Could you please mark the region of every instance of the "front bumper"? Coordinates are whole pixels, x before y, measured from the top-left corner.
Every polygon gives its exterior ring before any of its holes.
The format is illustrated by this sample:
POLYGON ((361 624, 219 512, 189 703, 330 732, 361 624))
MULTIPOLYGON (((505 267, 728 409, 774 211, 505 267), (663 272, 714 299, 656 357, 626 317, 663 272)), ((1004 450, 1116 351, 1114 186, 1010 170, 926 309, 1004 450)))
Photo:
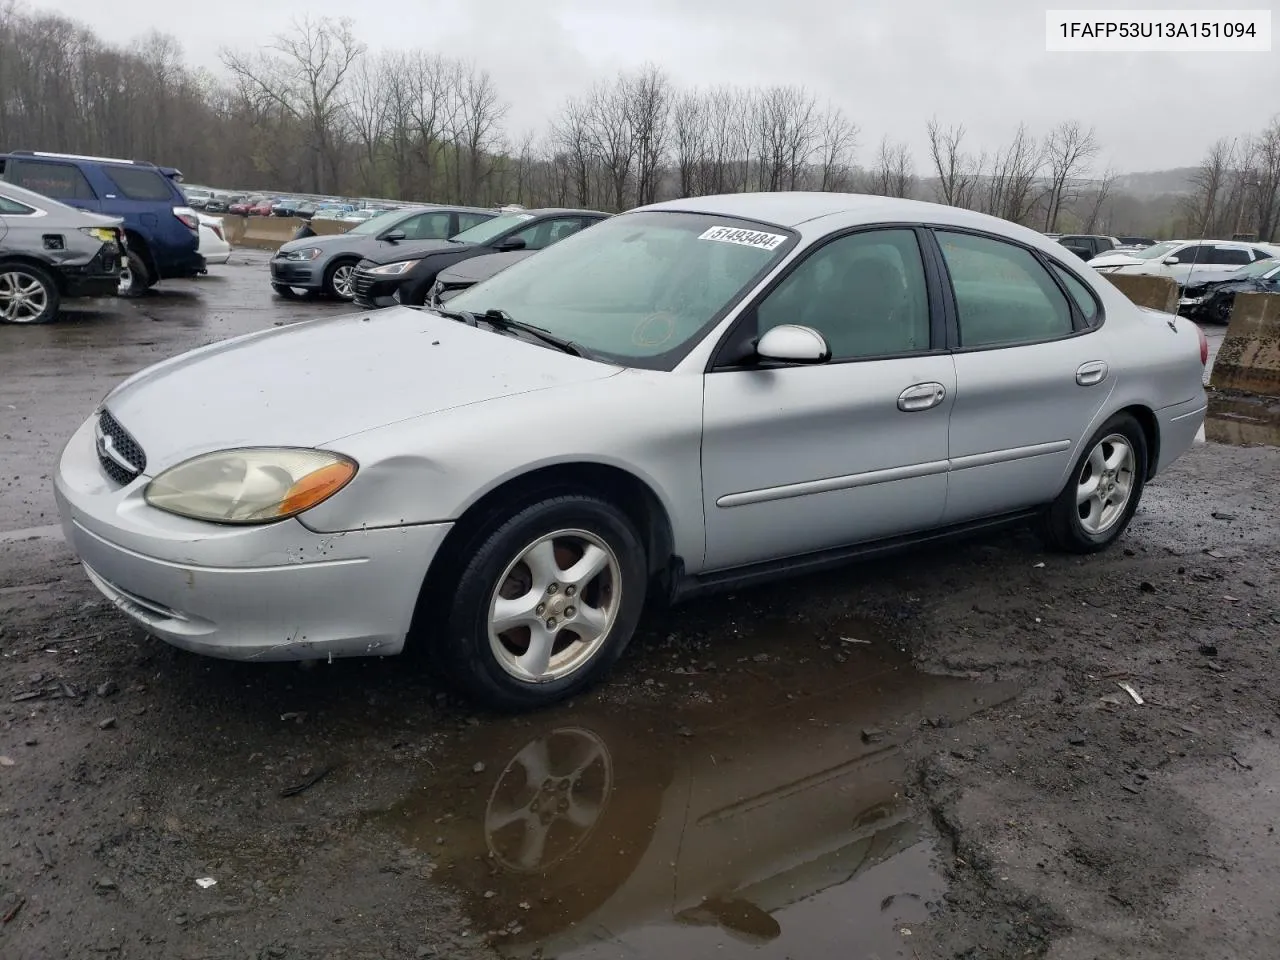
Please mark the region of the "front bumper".
POLYGON ((307 289, 320 289, 323 281, 323 272, 317 261, 289 261, 274 256, 270 263, 272 283, 307 289))
POLYGON ((296 519, 254 527, 225 526, 189 520, 151 508, 143 499, 146 475, 121 488, 106 476, 97 461, 92 418, 78 430, 63 450, 55 476, 55 491, 65 536, 96 588, 148 632, 182 649, 226 659, 292 660, 394 654, 402 651, 423 578, 450 525, 431 524, 327 534, 314 533, 296 519))

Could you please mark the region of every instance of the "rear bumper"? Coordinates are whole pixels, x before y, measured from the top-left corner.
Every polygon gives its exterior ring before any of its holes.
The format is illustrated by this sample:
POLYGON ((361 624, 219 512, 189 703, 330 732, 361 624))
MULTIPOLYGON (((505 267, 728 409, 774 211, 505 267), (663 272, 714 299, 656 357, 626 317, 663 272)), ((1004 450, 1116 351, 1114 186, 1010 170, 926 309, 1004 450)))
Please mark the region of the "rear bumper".
POLYGON ((108 249, 105 245, 89 263, 77 266, 62 265, 58 267, 60 292, 64 299, 92 298, 113 296, 117 295, 121 269, 120 251, 114 247, 108 249))
POLYGON ((206 262, 203 256, 197 252, 173 257, 160 261, 156 264, 160 279, 178 279, 196 276, 206 269, 206 262))
POLYGON ((1202 393, 1198 397, 1156 411, 1160 439, 1158 459, 1150 475, 1154 476, 1164 471, 1170 464, 1193 446, 1205 420, 1207 409, 1207 397, 1202 393))

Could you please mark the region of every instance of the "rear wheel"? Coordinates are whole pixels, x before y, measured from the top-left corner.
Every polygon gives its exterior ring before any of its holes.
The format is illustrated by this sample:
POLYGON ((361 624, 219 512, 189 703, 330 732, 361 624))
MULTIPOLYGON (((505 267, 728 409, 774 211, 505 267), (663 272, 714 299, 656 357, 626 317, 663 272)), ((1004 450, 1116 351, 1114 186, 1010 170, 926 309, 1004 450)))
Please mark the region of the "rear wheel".
POLYGON ((60 304, 60 295, 53 277, 45 270, 31 263, 0 265, 0 322, 19 324, 32 324, 48 322, 57 316, 60 304))
POLYGON ((1090 439, 1065 488, 1045 515, 1043 529, 1046 539, 1051 546, 1067 552, 1090 553, 1106 548, 1121 536, 1135 513, 1143 490, 1148 467, 1148 454, 1145 434, 1136 419, 1128 414, 1116 414, 1090 439))
POLYGON ((587 495, 564 495, 533 504, 476 536, 464 558, 466 564, 446 608, 426 613, 442 617, 443 635, 432 637, 432 655, 453 680, 486 705, 506 711, 544 707, 587 689, 614 664, 632 637, 643 608, 647 583, 645 550, 629 518, 610 503, 587 495))
POLYGON ((129 251, 121 270, 118 287, 118 296, 128 298, 141 296, 144 292, 156 282, 153 278, 143 258, 135 251, 129 251))

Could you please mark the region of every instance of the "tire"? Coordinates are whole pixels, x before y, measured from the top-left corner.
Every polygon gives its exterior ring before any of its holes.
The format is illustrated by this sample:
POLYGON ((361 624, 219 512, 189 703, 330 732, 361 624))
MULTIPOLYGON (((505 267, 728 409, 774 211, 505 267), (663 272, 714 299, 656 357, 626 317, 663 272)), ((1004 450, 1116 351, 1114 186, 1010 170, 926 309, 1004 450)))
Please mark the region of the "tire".
POLYGON ((451 596, 442 590, 439 603, 427 604, 428 631, 433 606, 446 616, 444 633, 430 638, 430 655, 446 676, 472 698, 493 709, 510 712, 542 708, 582 692, 605 674, 621 655, 634 633, 643 609, 648 578, 645 551, 631 521, 614 505, 588 495, 571 493, 534 503, 482 530, 462 553, 463 568, 451 596), (502 590, 510 599, 527 601, 513 609, 510 630, 490 632, 490 611, 502 590), (576 583, 563 576, 590 550, 601 566, 576 583), (550 643, 546 664, 527 662, 536 636, 550 643), (574 626, 599 625, 599 633, 576 632, 574 626), (559 625, 548 631, 541 625, 547 622, 559 625), (535 558, 532 566, 524 560, 526 554, 535 558))
POLYGON ((1214 306, 1212 319, 1215 323, 1223 325, 1228 325, 1230 321, 1234 304, 1234 298, 1229 300, 1224 297, 1219 300, 1214 306))
POLYGON ((135 298, 141 296, 156 282, 142 257, 135 251, 128 251, 124 268, 121 272, 118 290, 118 296, 126 298, 135 298))
POLYGON ((1042 530, 1045 539, 1050 546, 1061 551, 1082 554, 1097 552, 1111 545, 1123 534, 1137 509, 1144 488, 1148 465, 1148 451, 1146 438, 1141 426, 1131 414, 1120 413, 1112 417, 1091 437, 1074 466, 1067 484, 1044 516, 1042 530), (1081 502, 1081 496, 1099 475, 1100 463, 1103 492, 1110 484, 1112 495, 1095 492, 1081 502), (1127 480, 1127 498, 1118 503, 1114 496, 1116 487, 1122 487, 1127 480), (1116 459, 1114 475, 1105 465, 1109 459, 1116 459), (1082 509, 1088 512, 1085 517, 1080 516, 1082 509))
POLYGON ((349 260, 340 260, 330 265, 325 272, 323 282, 323 288, 326 295, 337 300, 348 302, 354 300, 354 291, 352 285, 353 276, 357 261, 349 260))
POLYGON ((57 316, 60 308, 60 293, 53 277, 48 271, 38 266, 25 263, 0 264, 0 322, 15 324, 36 324, 49 322, 57 316))

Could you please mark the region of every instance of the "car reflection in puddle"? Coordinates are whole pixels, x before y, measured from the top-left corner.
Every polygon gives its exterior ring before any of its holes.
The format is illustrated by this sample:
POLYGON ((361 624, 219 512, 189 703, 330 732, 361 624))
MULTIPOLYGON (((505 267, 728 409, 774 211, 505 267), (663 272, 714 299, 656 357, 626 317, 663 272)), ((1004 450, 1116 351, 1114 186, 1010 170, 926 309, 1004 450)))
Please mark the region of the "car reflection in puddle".
MULTIPOLYGON (((957 722, 1014 694, 1010 687, 918 673, 886 644, 850 645, 837 671, 826 661, 776 658, 788 645, 784 629, 757 635, 775 655, 765 669, 743 656, 750 667, 705 673, 695 701, 642 707, 610 705, 604 695, 531 717, 493 720, 462 735, 420 790, 377 818, 409 843, 439 858, 437 876, 462 894, 473 923, 508 957, 750 957, 911 956, 908 927, 925 919, 944 886, 933 864, 932 840, 902 793, 906 762, 897 744, 925 719, 957 722)), ((845 624, 834 629, 867 637, 867 626, 845 624)))
POLYGON ((1205 436, 1208 441, 1240 446, 1251 445, 1280 446, 1280 399, 1269 398, 1214 396, 1210 402, 1205 423, 1205 436))

